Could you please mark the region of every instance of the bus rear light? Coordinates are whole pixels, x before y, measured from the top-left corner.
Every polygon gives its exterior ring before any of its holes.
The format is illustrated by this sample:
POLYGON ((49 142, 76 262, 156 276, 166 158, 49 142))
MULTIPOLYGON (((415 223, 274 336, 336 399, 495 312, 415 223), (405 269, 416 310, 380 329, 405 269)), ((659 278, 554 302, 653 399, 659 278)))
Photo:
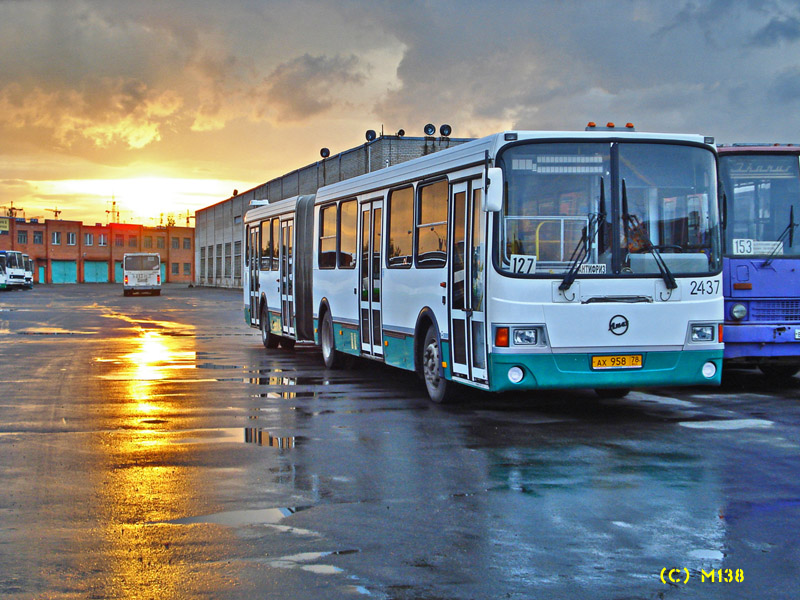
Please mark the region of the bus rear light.
POLYGON ((127 285, 128 283, 128 277, 126 274, 124 277, 124 284, 127 285))
POLYGON ((159 273, 157 276, 157 283, 160 284, 161 282, 161 278, 159 273))
POLYGON ((500 347, 509 347, 509 327, 497 327, 495 334, 495 346, 500 347))
POLYGON ((724 328, 722 323, 718 323, 718 342, 721 343, 723 342, 723 332, 724 328))
POLYGON ((738 282, 740 283, 734 283, 732 287, 736 290, 752 290, 752 283, 744 283, 738 282))

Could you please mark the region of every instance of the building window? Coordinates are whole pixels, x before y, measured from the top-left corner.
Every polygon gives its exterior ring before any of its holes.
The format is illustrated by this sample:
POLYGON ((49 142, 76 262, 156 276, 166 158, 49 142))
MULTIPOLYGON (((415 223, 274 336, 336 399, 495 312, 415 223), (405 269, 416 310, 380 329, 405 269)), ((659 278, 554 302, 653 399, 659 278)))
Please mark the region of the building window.
POLYGON ((171 269, 173 275, 178 275, 179 273, 179 263, 172 262, 171 269))
POLYGON ((116 247, 120 247, 124 246, 124 236, 122 235, 116 234, 115 237, 115 245, 116 247))
POLYGON ((98 237, 98 245, 102 247, 104 247, 108 245, 108 238, 107 234, 99 234, 98 237))
POLYGON ((231 269, 232 265, 231 260, 232 259, 231 254, 231 243, 229 242, 225 244, 225 277, 229 279, 232 275, 231 269))
POLYGON ((234 244, 234 278, 240 278, 242 271, 242 242, 237 240, 234 244))
POLYGON ((17 243, 20 244, 27 244, 28 242, 28 234, 27 230, 19 230, 17 231, 18 237, 17 243))
POLYGON ((192 275, 191 274, 191 263, 183 263, 183 275, 188 276, 192 275))
POLYGON ((137 246, 137 238, 134 236, 130 237, 129 236, 128 246, 134 248, 138 247, 137 246))
POLYGON ((143 248, 152 248, 152 236, 144 236, 143 239, 143 248))
POLYGON ((339 218, 339 246, 338 259, 340 268, 354 268, 356 263, 356 257, 357 237, 356 233, 358 208, 355 201, 348 201, 340 203, 339 218))
POLYGON ((74 232, 68 232, 67 235, 67 245, 73 246, 77 244, 77 234, 74 232))
POLYGON ((412 264, 413 216, 413 190, 410 186, 399 190, 395 190, 390 193, 389 200, 388 224, 389 238, 387 251, 388 255, 388 267, 393 268, 410 268, 412 264))
POLYGON ((221 279, 223 271, 222 268, 222 244, 216 244, 215 263, 215 275, 217 279, 221 279))
POLYGON ((172 237, 171 240, 171 245, 172 249, 179 249, 180 247, 180 239, 177 237, 172 237))
POLYGON ((324 269, 331 269, 336 267, 336 218, 337 206, 333 204, 320 209, 318 261, 319 268, 324 269))
POLYGON ((187 250, 191 250, 192 246, 192 242, 191 238, 185 237, 187 238, 183 238, 183 249, 187 250))
POLYGON ((43 244, 43 232, 41 231, 34 231, 33 234, 33 243, 36 244, 43 244))
POLYGON ((93 246, 94 237, 92 233, 85 233, 84 236, 84 245, 87 246, 93 246))
POLYGON ((51 244, 54 245, 60 245, 61 243, 61 232, 57 231, 53 231, 51 235, 51 244))
POLYGON ((214 261, 213 246, 208 246, 206 254, 207 262, 207 279, 209 283, 212 282, 214 275, 214 261))
POLYGON ((161 236, 160 236, 158 237, 157 238, 157 248, 164 249, 165 247, 165 238, 161 236))
POLYGON ((417 215, 416 261, 419 268, 437 268, 445 266, 447 254, 447 223, 448 183, 444 180, 421 188, 419 195, 419 208, 417 215))
POLYGON ((206 275, 206 258, 205 247, 200 247, 200 271, 199 276, 201 283, 205 279, 206 275))

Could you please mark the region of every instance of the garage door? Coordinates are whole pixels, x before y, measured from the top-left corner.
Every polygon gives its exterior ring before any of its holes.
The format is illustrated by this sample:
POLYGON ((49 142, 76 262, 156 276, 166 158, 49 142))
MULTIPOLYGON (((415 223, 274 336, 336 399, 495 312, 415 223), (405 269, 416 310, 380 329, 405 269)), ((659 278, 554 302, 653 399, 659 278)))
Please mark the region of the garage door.
POLYGON ((104 261, 84 261, 84 282, 89 283, 107 283, 109 280, 108 271, 108 262, 104 261))
POLYGON ((166 263, 162 262, 160 265, 161 282, 163 283, 166 282, 166 263))
POLYGON ((118 283, 122 283, 124 275, 123 274, 122 261, 115 261, 114 278, 114 282, 118 283))
POLYGON ((52 260, 52 282, 56 284, 63 283, 77 283, 77 265, 76 261, 68 261, 52 260))

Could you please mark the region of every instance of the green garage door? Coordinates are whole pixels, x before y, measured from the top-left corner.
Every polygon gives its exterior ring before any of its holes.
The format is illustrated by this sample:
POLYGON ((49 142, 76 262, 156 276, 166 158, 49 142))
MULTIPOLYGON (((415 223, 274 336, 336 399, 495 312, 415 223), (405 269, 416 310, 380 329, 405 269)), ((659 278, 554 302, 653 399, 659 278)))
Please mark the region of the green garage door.
POLYGON ((106 283, 109 281, 108 272, 108 262, 104 261, 84 261, 84 282, 89 283, 106 283))
POLYGON ((77 283, 77 265, 76 261, 51 260, 52 268, 52 282, 56 284, 65 283, 77 283))
POLYGON ((124 275, 123 272, 122 261, 115 261, 114 282, 118 283, 122 283, 124 275))
POLYGON ((161 283, 163 284, 166 280, 166 263, 162 262, 160 265, 161 283))

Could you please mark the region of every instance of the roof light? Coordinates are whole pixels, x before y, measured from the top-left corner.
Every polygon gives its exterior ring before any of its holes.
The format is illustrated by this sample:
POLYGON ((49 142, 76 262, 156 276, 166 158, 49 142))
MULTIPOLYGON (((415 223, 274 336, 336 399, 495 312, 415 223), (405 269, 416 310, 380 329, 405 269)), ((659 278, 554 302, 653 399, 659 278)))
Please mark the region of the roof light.
POLYGON ((630 122, 629 122, 627 123, 626 123, 625 127, 629 129, 634 129, 634 124, 630 122))
POLYGON ((588 128, 592 128, 596 127, 596 123, 592 121, 589 121, 587 125, 588 128))
POLYGON ((608 122, 606 126, 609 128, 613 129, 615 126, 616 125, 612 122, 608 122))

